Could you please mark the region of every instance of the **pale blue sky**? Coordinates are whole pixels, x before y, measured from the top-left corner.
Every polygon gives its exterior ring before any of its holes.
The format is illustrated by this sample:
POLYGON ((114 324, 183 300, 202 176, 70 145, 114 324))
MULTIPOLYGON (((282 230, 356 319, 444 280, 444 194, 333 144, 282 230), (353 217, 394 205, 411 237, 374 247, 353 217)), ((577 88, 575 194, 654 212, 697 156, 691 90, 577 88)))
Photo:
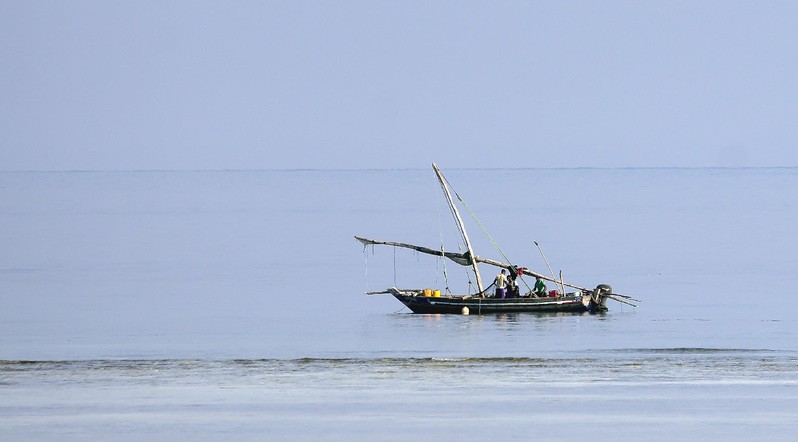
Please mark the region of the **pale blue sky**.
POLYGON ((428 167, 433 160, 445 167, 690 166, 798 166, 798 1, 553 1, 543 2, 393 1, 246 1, 0 1, 0 170, 361 168, 428 167))

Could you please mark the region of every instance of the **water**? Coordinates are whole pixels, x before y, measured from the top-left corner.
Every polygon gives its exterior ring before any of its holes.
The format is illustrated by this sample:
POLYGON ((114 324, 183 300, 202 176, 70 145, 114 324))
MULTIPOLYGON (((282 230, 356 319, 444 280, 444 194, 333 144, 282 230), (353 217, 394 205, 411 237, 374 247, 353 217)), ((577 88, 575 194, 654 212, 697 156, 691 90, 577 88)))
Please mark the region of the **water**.
MULTIPOLYGON (((612 302, 606 315, 542 315, 452 316, 412 315, 391 297, 362 295, 391 286, 469 290, 466 268, 413 252, 360 246, 353 234, 458 250, 457 234, 431 170, 0 173, 0 361, 0 439, 169 439, 189 435, 196 439, 351 440, 427 438, 568 440, 586 437, 602 440, 637 437, 662 441, 682 437, 721 440, 791 440, 798 427, 798 324, 791 310, 798 245, 793 232, 798 220, 798 169, 662 169, 444 170, 447 178, 514 263, 547 272, 532 240, 539 241, 556 272, 563 269, 565 279, 588 287, 604 282, 643 301, 638 309, 612 302)), ((498 259, 501 255, 462 209, 477 254, 498 259)), ((496 270, 483 266, 483 279, 492 279, 496 270)))

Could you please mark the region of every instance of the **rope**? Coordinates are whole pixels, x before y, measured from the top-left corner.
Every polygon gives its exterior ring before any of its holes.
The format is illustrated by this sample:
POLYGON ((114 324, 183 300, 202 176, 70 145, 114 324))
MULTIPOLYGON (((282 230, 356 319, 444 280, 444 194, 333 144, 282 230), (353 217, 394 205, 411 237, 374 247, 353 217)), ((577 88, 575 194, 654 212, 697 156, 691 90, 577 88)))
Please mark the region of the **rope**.
MULTIPOLYGON (((448 276, 448 272, 446 264, 445 250, 443 234, 443 230, 440 213, 440 199, 436 193, 433 199, 435 201, 436 211, 436 217, 438 222, 439 230, 440 247, 441 253, 440 258, 442 266, 442 271, 445 284, 445 292, 450 294, 452 293, 449 285, 448 276)), ((437 266, 436 267, 436 286, 438 283, 438 278, 439 274, 437 266)), ((454 218, 454 211, 448 205, 450 213, 454 218)), ((440 183, 436 176, 435 182, 440 185, 440 183)))
POLYGON ((506 262, 512 262, 505 254, 501 249, 493 238, 484 226, 479 220, 474 213, 461 197, 455 191, 455 194, 458 199, 463 205, 476 223, 487 237, 493 245, 502 256, 506 262))
MULTIPOLYGON (((471 272, 466 268, 464 268, 464 272, 465 272, 468 284, 468 294, 470 295, 473 287, 473 283, 470 277, 471 272)), ((458 244, 458 252, 462 253, 462 248, 460 244, 458 244)))
MULTIPOLYGON (((449 188, 451 188, 451 184, 450 186, 448 182, 444 176, 442 181, 438 181, 439 184, 445 196, 447 194, 447 190, 446 187, 443 182, 446 181, 446 185, 449 185, 449 188)), ((451 216, 456 220, 457 216, 452 205, 451 204, 447 204, 447 209, 448 207, 451 216)))
MULTIPOLYGON (((454 190, 448 182, 444 176, 440 175, 440 179, 438 182, 445 196, 449 193, 447 187, 448 186, 454 193, 454 190)), ((454 202, 447 198, 448 203, 447 206, 451 215, 456 221, 459 217, 455 211, 454 202)), ((468 280, 468 293, 470 294, 473 287, 473 283, 467 270, 466 269, 466 273, 468 280)), ((468 242, 467 241, 465 232, 461 231, 460 233, 464 241, 468 242)), ((462 251, 458 244, 458 250, 462 251)), ((476 263, 474 263, 474 267, 476 267, 476 263)))
MULTIPOLYGON (((445 289, 447 293, 451 293, 449 287, 447 270, 446 265, 446 260, 444 252, 444 243, 441 219, 440 212, 440 198, 435 194, 433 200, 435 201, 436 211, 436 218, 438 222, 439 230, 439 234, 441 254, 440 258, 442 262, 443 274, 445 282, 445 289)), ((436 270, 436 285, 438 275, 437 268, 436 270)), ((438 181, 436 178, 435 180, 436 184, 438 181)))
POLYGON ((492 283, 481 292, 475 294, 475 296, 477 296, 481 295, 485 293, 492 287, 495 285, 495 279, 493 283, 492 283))
POLYGON ((443 273, 445 284, 445 289, 447 293, 451 294, 451 291, 449 285, 447 268, 446 267, 446 259, 444 253, 444 248, 442 244, 441 246, 441 259, 443 262, 443 273))
POLYGON ((393 273, 394 287, 398 287, 397 281, 396 262, 396 248, 393 248, 393 273))
MULTIPOLYGON (((363 251, 364 255, 364 271, 365 269, 364 279, 365 291, 367 292, 369 291, 368 278, 368 258, 367 247, 364 243, 363 251)), ((373 249, 373 244, 372 246, 372 251, 373 249)))
MULTIPOLYGON (((505 260, 506 262, 510 263, 512 262, 501 249, 499 246, 487 230, 467 204, 462 198, 452 187, 447 180, 446 183, 452 190, 457 198, 475 222, 480 228, 484 234, 485 234, 492 244, 505 260)), ((527 289, 531 291, 531 288, 521 276, 518 276, 521 280, 527 288, 527 289)))

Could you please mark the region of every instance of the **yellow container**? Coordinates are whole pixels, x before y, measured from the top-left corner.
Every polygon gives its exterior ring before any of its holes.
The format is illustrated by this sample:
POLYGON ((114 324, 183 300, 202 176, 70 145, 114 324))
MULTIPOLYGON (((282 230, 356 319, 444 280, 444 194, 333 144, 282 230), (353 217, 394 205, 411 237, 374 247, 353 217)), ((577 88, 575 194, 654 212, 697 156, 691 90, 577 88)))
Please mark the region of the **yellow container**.
POLYGON ((434 290, 433 293, 433 297, 440 297, 440 290, 434 290))
POLYGON ((432 296, 432 290, 430 289, 424 289, 423 294, 423 296, 429 297, 432 296))

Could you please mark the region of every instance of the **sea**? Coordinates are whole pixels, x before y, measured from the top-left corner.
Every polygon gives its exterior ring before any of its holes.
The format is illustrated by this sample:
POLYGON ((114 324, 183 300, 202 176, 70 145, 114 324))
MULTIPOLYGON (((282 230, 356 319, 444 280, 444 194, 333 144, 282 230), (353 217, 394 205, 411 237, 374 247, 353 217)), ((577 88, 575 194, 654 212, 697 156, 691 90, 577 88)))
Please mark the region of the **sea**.
MULTIPOLYGON (((795 315, 798 257, 798 168, 666 168, 448 169, 440 166, 461 202, 459 208, 476 254, 526 267, 584 287, 611 284, 615 292, 638 299, 637 307, 611 301, 603 314, 414 315, 388 294, 365 294, 390 288, 426 288, 459 294, 476 292, 475 277, 468 267, 405 249, 362 245, 354 235, 454 251, 466 250, 432 168, 389 170, 116 171, 0 172, 0 440, 320 440, 324 441, 485 440, 649 440, 794 441, 798 432, 798 320, 795 315)), ((481 278, 489 283, 499 269, 481 265, 481 278)))

